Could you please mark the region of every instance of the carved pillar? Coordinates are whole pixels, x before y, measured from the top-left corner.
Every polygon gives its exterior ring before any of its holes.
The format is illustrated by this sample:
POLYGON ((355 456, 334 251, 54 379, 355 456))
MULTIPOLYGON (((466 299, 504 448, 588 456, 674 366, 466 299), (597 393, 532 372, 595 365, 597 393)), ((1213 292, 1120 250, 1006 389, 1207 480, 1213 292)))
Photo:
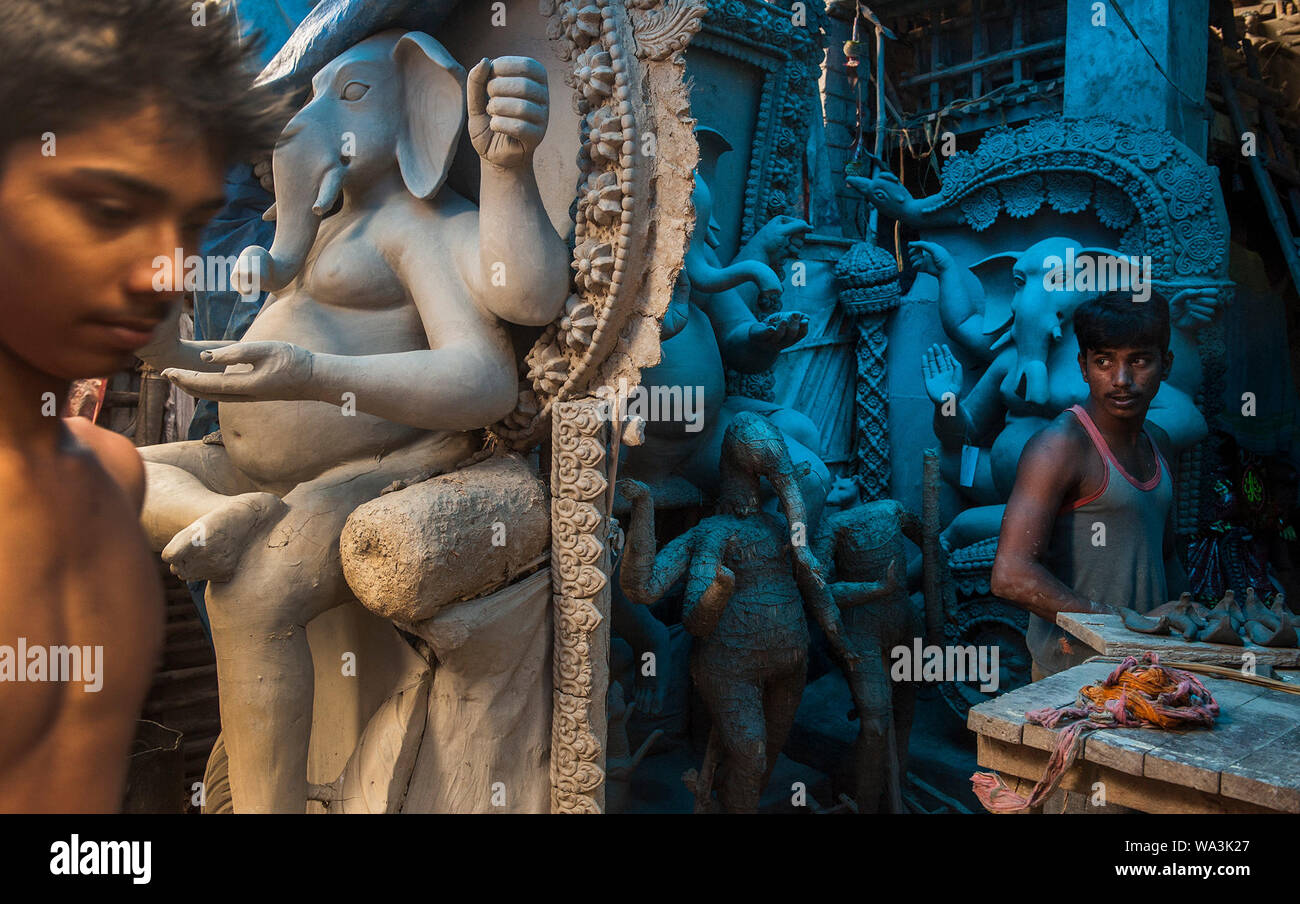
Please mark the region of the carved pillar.
POLYGON ((583 400, 555 402, 552 435, 552 568, 555 614, 554 701, 552 732, 552 813, 602 813, 605 803, 606 696, 609 684, 610 555, 607 542, 609 523, 606 501, 608 482, 607 442, 608 424, 598 400, 583 400))
POLYGON ((877 500, 889 497, 891 475, 886 384, 886 320, 900 303, 901 293, 895 259, 887 250, 862 241, 854 246, 837 263, 835 276, 839 302, 858 327, 854 455, 856 463, 855 474, 865 500, 877 500))

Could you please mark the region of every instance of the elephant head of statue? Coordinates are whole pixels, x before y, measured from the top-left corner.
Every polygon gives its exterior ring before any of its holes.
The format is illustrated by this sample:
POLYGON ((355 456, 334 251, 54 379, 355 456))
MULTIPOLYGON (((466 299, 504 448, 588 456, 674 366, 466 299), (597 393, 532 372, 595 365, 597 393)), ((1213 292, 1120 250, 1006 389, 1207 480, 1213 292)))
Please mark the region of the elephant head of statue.
POLYGON ((771 485, 779 505, 789 524, 807 524, 815 522, 820 514, 821 500, 816 500, 816 508, 811 512, 800 486, 800 481, 805 473, 793 463, 788 447, 780 430, 767 418, 752 412, 739 412, 726 428, 721 449, 720 471, 719 510, 737 514, 751 514, 757 511, 761 502, 760 481, 765 477, 771 485))
POLYGON ((262 288, 276 292, 300 274, 322 222, 345 198, 363 198, 369 190, 397 178, 415 198, 429 199, 440 189, 446 177, 466 120, 466 73, 442 45, 425 33, 393 30, 368 37, 332 60, 314 76, 309 100, 287 123, 272 157, 276 202, 267 216, 277 222, 271 251, 254 246, 246 251, 240 266, 254 270, 262 288))
POLYGON ((995 353, 1007 347, 1014 348, 1015 358, 999 388, 1004 394, 1017 396, 1032 404, 1047 404, 1049 397, 1050 361, 1060 349, 1067 351, 1073 368, 1073 350, 1062 345, 1073 336, 1072 316, 1078 307, 1101 292, 1114 288, 1132 287, 1141 290, 1144 275, 1129 258, 1109 249, 1086 248, 1072 238, 1053 237, 1042 240, 1021 253, 994 256, 1010 260, 1013 289, 1009 304, 992 293, 985 304, 985 334, 997 336, 990 347, 995 353))
POLYGON ((920 200, 916 199, 895 174, 875 155, 866 153, 870 165, 867 176, 848 176, 846 180, 849 185, 865 197, 867 201, 886 216, 909 224, 919 221, 923 216, 920 200))

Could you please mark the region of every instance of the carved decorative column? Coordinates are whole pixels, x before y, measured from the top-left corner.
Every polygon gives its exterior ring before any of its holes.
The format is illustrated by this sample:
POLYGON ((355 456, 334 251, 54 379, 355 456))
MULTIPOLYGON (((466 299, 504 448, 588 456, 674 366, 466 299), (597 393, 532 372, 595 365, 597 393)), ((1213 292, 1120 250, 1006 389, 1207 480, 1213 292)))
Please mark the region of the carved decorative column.
POLYGON ((837 263, 835 278, 839 302, 858 327, 859 337, 856 346, 857 368, 854 453, 857 479, 864 500, 877 500, 889 497, 891 473, 886 385, 886 345, 885 325, 890 313, 898 307, 901 297, 898 268, 892 253, 865 241, 852 247, 837 263))
POLYGON ((605 498, 608 484, 607 437, 609 426, 598 399, 555 402, 552 437, 552 574, 555 612, 554 701, 552 732, 552 813, 602 813, 605 803, 606 696, 609 684, 610 555, 607 542, 609 521, 605 498))

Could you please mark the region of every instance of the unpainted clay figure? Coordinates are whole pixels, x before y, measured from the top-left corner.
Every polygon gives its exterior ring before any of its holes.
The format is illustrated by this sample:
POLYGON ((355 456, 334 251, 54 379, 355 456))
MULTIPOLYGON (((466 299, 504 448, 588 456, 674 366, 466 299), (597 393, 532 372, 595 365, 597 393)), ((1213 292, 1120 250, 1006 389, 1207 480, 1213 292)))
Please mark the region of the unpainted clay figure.
POLYGON ((726 812, 753 813, 790 730, 805 686, 809 637, 803 606, 809 606, 837 654, 850 670, 858 667, 820 565, 804 538, 807 518, 794 467, 779 431, 770 421, 752 413, 737 414, 723 438, 718 512, 673 540, 656 555, 653 500, 647 486, 633 480, 620 481, 622 494, 633 503, 620 575, 623 590, 634 603, 652 605, 683 575, 687 578, 682 622, 697 639, 691 653, 691 674, 707 706, 722 753, 720 803, 726 812), (759 482, 764 476, 772 484, 786 518, 762 510, 759 482))
POLYGON ((531 160, 549 121, 546 76, 541 63, 520 56, 483 60, 467 75, 443 46, 425 33, 388 31, 359 42, 316 73, 309 102, 287 124, 273 158, 276 230, 272 248, 250 247, 240 257, 237 276, 257 275, 271 296, 240 343, 167 342, 141 355, 185 391, 220 402, 221 441, 179 443, 145 449, 149 486, 143 525, 174 571, 186 580, 208 580, 207 602, 218 662, 222 721, 236 811, 305 812, 314 666, 304 625, 352 597, 339 564, 339 534, 351 511, 388 487, 453 469, 478 449, 479 429, 512 412, 517 398, 516 361, 505 324, 543 325, 557 316, 567 294, 569 254, 542 207, 531 160), (470 141, 482 159, 479 208, 443 185, 468 115, 470 141))
POLYGON ((921 520, 893 499, 859 504, 856 483, 842 477, 833 487, 814 547, 816 558, 830 569, 829 589, 838 608, 848 636, 848 645, 861 659, 860 667, 846 672, 859 721, 859 732, 854 749, 855 802, 859 813, 878 813, 883 798, 890 812, 904 812, 901 795, 917 688, 910 682, 895 683, 890 677, 891 651, 898 646, 908 647, 925 632, 922 618, 908 596, 904 572, 908 554, 903 538, 922 546, 921 520))
POLYGON ((1226 590, 1220 602, 1210 609, 1192 600, 1190 593, 1183 593, 1179 600, 1164 604, 1144 616, 1129 608, 1119 608, 1125 627, 1134 632, 1156 635, 1177 634, 1186 640, 1241 646, 1248 640, 1260 646, 1285 648, 1300 645, 1300 637, 1296 630, 1300 625, 1300 618, 1286 609, 1284 593, 1276 593, 1272 607, 1266 606, 1257 598, 1254 588, 1247 588, 1244 603, 1237 603, 1234 590, 1226 590))
MULTIPOLYGON (((778 428, 800 472, 801 487, 815 523, 830 475, 820 457, 816 425, 803 413, 758 399, 727 394, 726 367, 747 374, 770 369, 780 352, 806 337, 809 318, 796 311, 776 311, 760 318, 753 308, 772 310, 783 291, 779 269, 800 244, 810 225, 787 215, 774 218, 757 231, 728 265, 719 260, 720 228, 713 216, 713 183, 719 156, 732 148, 714 129, 696 129, 701 152, 693 196, 697 222, 685 257, 685 266, 661 329, 661 362, 642 374, 641 388, 652 398, 665 389, 664 398, 699 392, 693 419, 660 417, 646 423, 644 443, 636 447, 624 446, 621 474, 649 485, 660 505, 681 505, 683 486, 692 498, 711 497, 718 491, 720 449, 725 430, 739 411, 753 411, 766 417, 778 428)), ((614 588, 614 630, 632 646, 638 662, 648 652, 661 661, 669 654, 668 630, 648 609, 631 604, 614 588)), ((659 677, 638 673, 633 695, 643 715, 660 714, 668 686, 659 677)))

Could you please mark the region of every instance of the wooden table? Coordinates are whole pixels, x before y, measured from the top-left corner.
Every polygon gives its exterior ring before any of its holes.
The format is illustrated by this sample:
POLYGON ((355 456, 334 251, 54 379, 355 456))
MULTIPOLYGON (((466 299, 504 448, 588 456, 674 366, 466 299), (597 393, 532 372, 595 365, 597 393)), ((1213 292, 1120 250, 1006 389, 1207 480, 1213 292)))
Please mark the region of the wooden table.
MULTIPOLYGON (((1091 796, 1096 782, 1105 782, 1106 802, 1153 813, 1244 813, 1277 812, 1300 813, 1300 696, 1233 680, 1200 676, 1219 704, 1221 713, 1213 729, 1170 731, 1131 728, 1099 730, 1086 734, 1080 754, 1059 787, 1091 796)), ((1103 679, 1117 664, 1099 661, 1082 664, 971 708, 967 727, 976 732, 978 765, 999 772, 1007 783, 1024 797, 1042 776, 1059 732, 1025 722, 1024 712, 1072 703, 1081 687, 1103 679)))
POLYGON ((1081 640, 1102 655, 1123 657, 1151 650, 1164 659, 1222 665, 1239 669, 1244 665, 1243 653, 1252 653, 1258 673, 1265 676, 1270 668, 1294 668, 1300 665, 1300 649, 1265 647, 1246 640, 1244 647, 1186 640, 1176 635, 1148 635, 1132 631, 1123 625, 1121 617, 1115 614, 1095 614, 1064 612, 1057 615, 1057 624, 1071 635, 1081 640))

